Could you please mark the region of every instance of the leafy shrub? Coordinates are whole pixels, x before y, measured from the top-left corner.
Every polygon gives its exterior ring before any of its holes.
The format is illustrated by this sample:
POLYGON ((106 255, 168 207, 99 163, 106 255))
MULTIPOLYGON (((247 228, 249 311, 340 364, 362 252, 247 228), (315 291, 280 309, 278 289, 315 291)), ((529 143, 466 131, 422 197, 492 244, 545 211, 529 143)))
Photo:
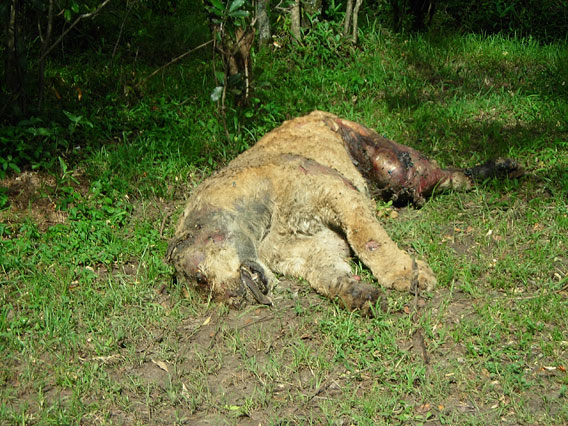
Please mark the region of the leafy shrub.
POLYGON ((46 124, 42 119, 35 117, 20 121, 16 126, 5 126, 0 129, 0 178, 4 177, 9 172, 20 172, 20 167, 24 166, 39 167, 46 167, 54 164, 58 157, 59 152, 73 149, 73 141, 84 137, 76 130, 85 128, 89 129, 93 128, 93 124, 81 115, 75 115, 63 110, 65 116, 68 121, 67 125, 52 120, 46 124))

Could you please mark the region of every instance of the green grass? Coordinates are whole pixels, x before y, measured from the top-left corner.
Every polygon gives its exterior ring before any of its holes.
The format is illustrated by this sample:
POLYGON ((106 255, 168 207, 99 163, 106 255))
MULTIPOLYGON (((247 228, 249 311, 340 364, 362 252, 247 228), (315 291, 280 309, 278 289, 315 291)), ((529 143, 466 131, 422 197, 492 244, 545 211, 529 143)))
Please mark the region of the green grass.
MULTIPOLYGON (((400 38, 377 28, 368 30, 358 51, 338 40, 324 48, 319 41, 332 29, 323 27, 292 54, 284 38, 282 51, 256 53, 255 101, 247 111, 228 111, 229 144, 209 95, 212 83, 207 65, 197 60, 168 69, 160 81, 152 81, 140 98, 121 95, 120 69, 98 76, 81 69, 65 68, 92 98, 78 127, 39 132, 46 141, 58 140, 67 149, 38 171, 25 172, 37 178, 22 191, 14 174, 1 181, 5 188, 0 235, 0 423, 6 424, 118 424, 181 423, 202 420, 214 423, 313 424, 331 423, 381 424, 402 423, 487 424, 494 423, 563 424, 568 422, 568 325, 567 321, 568 225, 568 52, 565 44, 541 45, 533 41, 491 36, 423 36, 400 38), (468 193, 438 195, 419 211, 405 207, 392 216, 390 205, 377 206, 386 229, 400 245, 426 258, 438 276, 439 287, 424 299, 390 291, 387 311, 370 320, 343 310, 314 294, 303 282, 284 282, 275 295, 276 307, 232 311, 199 297, 181 283, 174 284, 163 256, 182 204, 196 184, 283 120, 315 109, 324 109, 361 122, 398 141, 416 147, 445 165, 470 165, 494 155, 514 156, 526 166, 527 176, 519 181, 487 182, 468 193), (74 151, 74 142, 83 138, 94 141, 74 151)), ((142 78, 150 70, 136 69, 142 78)))

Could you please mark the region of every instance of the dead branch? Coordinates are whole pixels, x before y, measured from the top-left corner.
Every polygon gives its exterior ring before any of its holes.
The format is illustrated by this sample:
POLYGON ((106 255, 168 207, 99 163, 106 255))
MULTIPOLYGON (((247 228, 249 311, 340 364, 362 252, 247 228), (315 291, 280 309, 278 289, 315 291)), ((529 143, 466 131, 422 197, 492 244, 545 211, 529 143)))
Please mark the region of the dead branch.
POLYGON ((142 86, 145 82, 157 74, 165 68, 180 60, 186 56, 201 48, 202 48, 212 43, 214 40, 212 39, 196 47, 191 49, 177 57, 173 59, 164 65, 160 67, 151 73, 146 77, 137 85, 138 87, 142 86))
POLYGON ((123 19, 121 25, 117 39, 114 47, 113 50, 111 58, 114 58, 121 38, 124 30, 125 23, 135 3, 133 0, 128 7, 123 19))

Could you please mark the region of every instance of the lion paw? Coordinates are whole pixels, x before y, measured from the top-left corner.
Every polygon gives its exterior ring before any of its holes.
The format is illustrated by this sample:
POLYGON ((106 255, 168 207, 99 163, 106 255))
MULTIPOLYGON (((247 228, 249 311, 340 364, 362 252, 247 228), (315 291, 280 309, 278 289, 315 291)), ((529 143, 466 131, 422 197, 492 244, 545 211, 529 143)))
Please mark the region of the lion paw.
POLYGON ((349 280, 349 286, 343 289, 342 293, 338 296, 344 307, 350 310, 358 310, 362 315, 369 316, 372 314, 372 308, 376 305, 378 300, 382 310, 386 310, 386 306, 384 306, 384 296, 381 290, 375 286, 368 283, 354 280, 349 280))
POLYGON ((434 288, 437 283, 436 277, 430 267, 427 263, 421 260, 417 260, 416 263, 417 267, 415 273, 415 278, 413 278, 417 284, 419 289, 430 291, 434 288))
POLYGON ((392 284, 387 286, 400 291, 415 291, 418 289, 429 291, 435 287, 437 281, 433 272, 427 263, 421 260, 412 260, 412 268, 405 268, 404 272, 400 273, 392 282, 392 284))

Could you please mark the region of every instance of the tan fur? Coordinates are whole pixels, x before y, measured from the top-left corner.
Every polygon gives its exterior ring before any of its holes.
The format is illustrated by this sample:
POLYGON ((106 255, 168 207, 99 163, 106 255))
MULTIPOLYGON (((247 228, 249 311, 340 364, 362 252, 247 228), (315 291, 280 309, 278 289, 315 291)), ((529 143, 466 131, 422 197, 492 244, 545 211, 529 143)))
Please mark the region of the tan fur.
POLYGON ((307 116, 288 121, 259 140, 255 146, 242 154, 196 189, 188 201, 168 251, 168 258, 175 266, 178 276, 211 291, 217 298, 236 304, 245 296, 239 265, 250 260, 263 269, 268 281, 275 282, 272 272, 305 278, 317 292, 332 298, 337 297, 347 308, 368 310, 380 295, 376 287, 353 276, 348 261, 351 249, 368 268, 383 287, 409 291, 414 286, 430 290, 436 281, 430 268, 423 261, 415 261, 392 241, 375 217, 374 203, 369 197, 368 184, 354 164, 345 148, 342 137, 333 129, 333 115, 317 111, 307 116))

